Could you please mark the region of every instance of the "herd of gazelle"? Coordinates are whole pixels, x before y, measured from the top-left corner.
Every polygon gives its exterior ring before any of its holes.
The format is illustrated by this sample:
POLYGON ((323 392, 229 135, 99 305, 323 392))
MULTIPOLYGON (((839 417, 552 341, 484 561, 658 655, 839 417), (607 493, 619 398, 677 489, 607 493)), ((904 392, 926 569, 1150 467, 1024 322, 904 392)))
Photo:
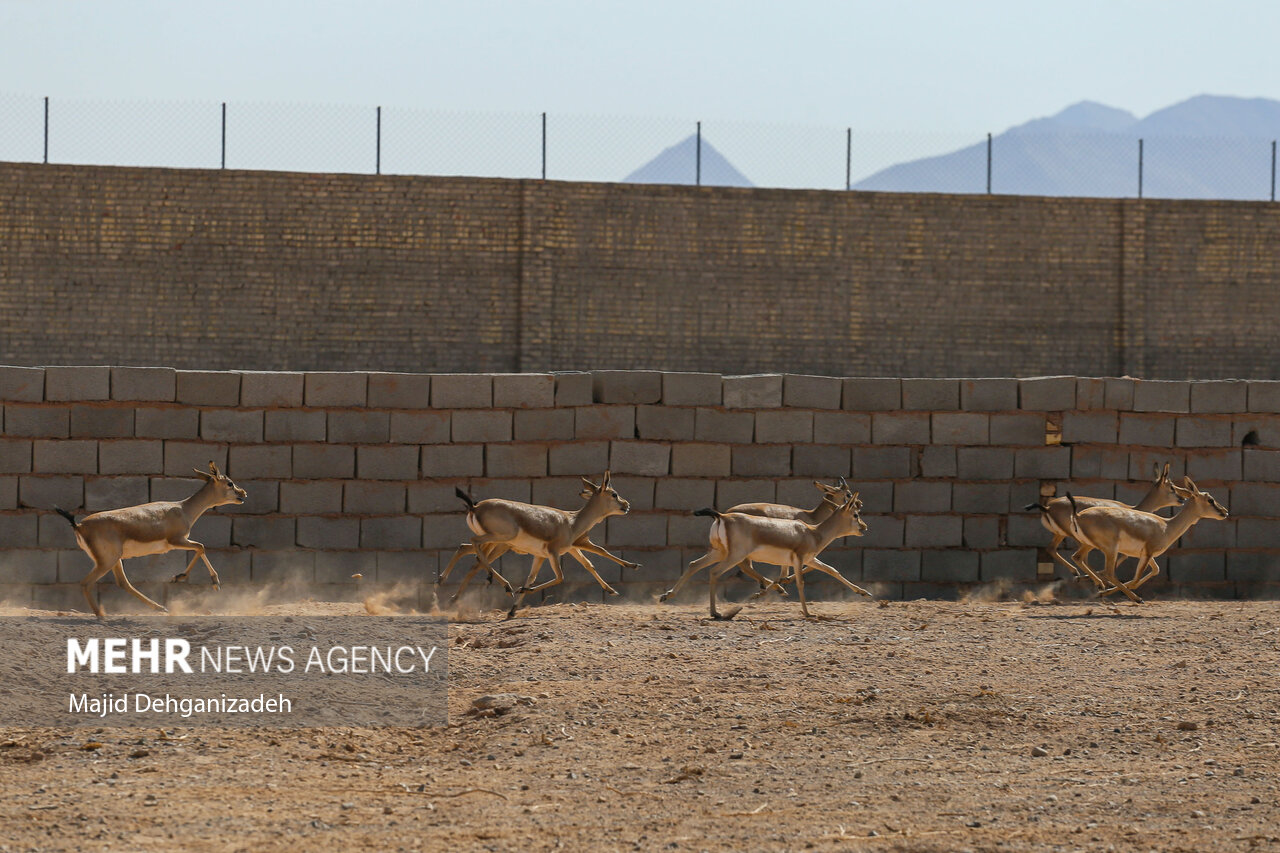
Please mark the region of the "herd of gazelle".
MULTIPOLYGON (((1040 509, 1044 526, 1054 535, 1050 555, 1076 576, 1092 579, 1104 595, 1119 591, 1135 602, 1142 602, 1135 590, 1159 573, 1158 558, 1201 518, 1226 519, 1228 511, 1186 476, 1181 485, 1170 481, 1167 465, 1157 469, 1149 493, 1135 507, 1116 500, 1068 495, 1026 507, 1040 509), (1116 575, 1117 564, 1129 556, 1139 560, 1132 580, 1123 584, 1116 575), (1087 554, 1101 550, 1106 562, 1100 575, 1087 564, 1087 554), (1068 537, 1080 545, 1069 559, 1059 554, 1057 548, 1068 537), (1172 519, 1156 515, 1154 510, 1182 504, 1172 519)), ((712 518, 708 553, 692 562, 676 583, 659 598, 665 602, 702 568, 709 568, 710 614, 715 619, 732 619, 742 606, 722 612, 717 607, 716 582, 735 567, 761 584, 760 594, 794 581, 803 614, 811 618, 804 595, 804 573, 816 570, 832 576, 852 592, 870 596, 818 557, 837 538, 862 535, 868 527, 859 515, 863 503, 842 478, 836 486, 814 482, 824 495, 818 506, 810 510, 774 503, 743 503, 723 512, 708 507, 693 514, 712 518), (755 561, 781 567, 779 576, 771 581, 755 569, 755 561)), ((513 596, 509 619, 526 595, 563 582, 562 556, 567 555, 583 566, 608 594, 618 594, 597 572, 586 554, 600 555, 628 568, 639 568, 590 540, 589 533, 600 521, 629 512, 630 504, 616 493, 607 470, 599 485, 583 478, 583 505, 576 512, 504 499, 475 500, 460 488, 455 491, 465 505, 472 538, 459 547, 438 580, 445 581, 460 558, 473 554, 476 561, 452 598, 454 602, 481 567, 513 596), (522 587, 515 590, 491 563, 507 551, 533 557, 530 573, 522 587), (551 563, 552 579, 535 584, 543 562, 551 563)), ((185 581, 197 560, 203 560, 215 589, 220 581, 201 544, 189 538, 192 526, 209 508, 244 503, 247 494, 210 462, 208 471, 195 470, 205 482, 193 495, 182 501, 160 501, 95 513, 78 522, 71 513, 55 508, 72 524, 77 544, 95 564, 79 585, 98 619, 105 619, 104 610, 92 594, 95 583, 110 570, 117 584, 149 606, 168 612, 133 586, 124 573, 122 559, 177 550, 194 551, 194 556, 174 581, 185 581)))

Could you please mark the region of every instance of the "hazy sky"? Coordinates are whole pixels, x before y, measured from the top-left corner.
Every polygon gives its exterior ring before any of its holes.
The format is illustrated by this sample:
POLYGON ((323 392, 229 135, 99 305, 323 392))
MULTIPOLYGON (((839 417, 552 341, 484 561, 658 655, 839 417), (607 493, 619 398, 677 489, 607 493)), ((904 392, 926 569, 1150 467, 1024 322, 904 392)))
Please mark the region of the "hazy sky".
POLYGON ((1201 93, 1280 98, 1280 64, 1274 56, 1280 4, 1231 0, 1106 0, 1102 2, 1038 2, 1034 0, 971 0, 964 2, 651 0, 624 2, 608 0, 362 0, 336 3, 320 0, 0 0, 0 93, 61 98, 387 105, 418 108, 751 120, 892 130, 999 131, 1086 98, 1144 114, 1201 93))

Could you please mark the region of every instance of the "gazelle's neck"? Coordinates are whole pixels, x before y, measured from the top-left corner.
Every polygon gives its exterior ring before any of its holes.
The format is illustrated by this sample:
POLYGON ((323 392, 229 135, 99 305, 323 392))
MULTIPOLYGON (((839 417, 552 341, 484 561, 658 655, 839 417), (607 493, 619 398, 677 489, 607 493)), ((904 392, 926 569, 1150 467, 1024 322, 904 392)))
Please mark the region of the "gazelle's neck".
POLYGON ((833 515, 837 506, 830 501, 824 498, 820 504, 815 508, 805 512, 803 520, 812 525, 818 525, 833 515))
POLYGON ((1148 492, 1134 508, 1146 512, 1152 512, 1165 506, 1162 496, 1161 483, 1157 482, 1151 488, 1148 492))
POLYGON ((1198 510, 1193 501, 1188 500, 1170 520, 1166 523, 1165 532, 1162 543, 1166 548, 1178 539, 1198 521, 1206 516, 1198 510))
POLYGON ((841 529, 842 513, 837 510, 832 512, 828 517, 816 524, 814 532, 820 544, 819 550, 823 549, 837 538, 844 534, 841 529))
POLYGON ((604 518, 603 502, 600 498, 600 494, 592 496, 585 505, 575 512, 571 513, 572 518, 571 529, 574 541, 588 531, 604 518))
POLYGON ((194 523, 202 514, 215 505, 214 491, 215 485, 213 480, 206 480, 203 486, 195 493, 186 499, 180 502, 184 514, 190 523, 194 523))

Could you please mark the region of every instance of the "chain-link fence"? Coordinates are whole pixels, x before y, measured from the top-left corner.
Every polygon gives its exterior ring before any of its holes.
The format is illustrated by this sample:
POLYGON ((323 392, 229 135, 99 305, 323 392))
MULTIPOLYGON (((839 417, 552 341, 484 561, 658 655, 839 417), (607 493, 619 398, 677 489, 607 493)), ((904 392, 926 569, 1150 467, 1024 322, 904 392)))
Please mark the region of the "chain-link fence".
POLYGON ((1002 134, 881 132, 849 128, 643 118, 504 113, 463 113, 393 108, 251 103, 223 104, 109 102, 0 95, 0 161, 161 167, 466 176, 612 182, 618 181, 837 190, 1262 200, 1275 200, 1276 148, 1274 140, 1079 132, 1035 133, 1016 129, 1002 134))

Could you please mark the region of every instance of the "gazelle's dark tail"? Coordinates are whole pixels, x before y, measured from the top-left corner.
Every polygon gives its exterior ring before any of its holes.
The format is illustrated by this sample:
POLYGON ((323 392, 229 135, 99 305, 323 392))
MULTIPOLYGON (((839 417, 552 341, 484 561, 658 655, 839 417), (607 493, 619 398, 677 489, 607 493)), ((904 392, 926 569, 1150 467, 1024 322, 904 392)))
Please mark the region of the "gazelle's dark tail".
POLYGON ((1079 531, 1077 520, 1079 510, 1078 505, 1072 494, 1068 490, 1067 495, 1071 508, 1071 526, 1073 534, 1073 538, 1079 539, 1078 535, 1079 531))
POLYGON ((1027 505, 1024 507, 1024 511, 1030 511, 1034 509, 1037 509, 1043 513, 1048 513, 1048 506, 1047 502, 1036 502, 1027 505))
POLYGON ((63 517, 75 528, 79 526, 73 514, 55 505, 54 510, 63 517))
POLYGON ((472 510, 476 505, 476 503, 472 497, 460 487, 455 487, 456 496, 466 503, 468 510, 472 510))
POLYGON ((718 518, 723 514, 719 512, 712 507, 706 507, 696 510, 692 514, 695 516, 704 516, 718 518))

